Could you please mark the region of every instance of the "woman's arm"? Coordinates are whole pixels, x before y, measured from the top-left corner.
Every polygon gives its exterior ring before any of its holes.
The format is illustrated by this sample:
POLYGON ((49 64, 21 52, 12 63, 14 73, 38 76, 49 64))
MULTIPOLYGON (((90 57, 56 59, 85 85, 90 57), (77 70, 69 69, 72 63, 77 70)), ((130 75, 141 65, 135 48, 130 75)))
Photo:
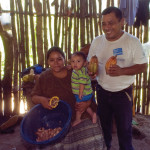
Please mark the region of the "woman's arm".
POLYGON ((33 103, 37 104, 41 104, 44 108, 51 109, 53 108, 49 105, 49 99, 45 97, 36 95, 35 95, 31 97, 33 98, 32 99, 33 103))

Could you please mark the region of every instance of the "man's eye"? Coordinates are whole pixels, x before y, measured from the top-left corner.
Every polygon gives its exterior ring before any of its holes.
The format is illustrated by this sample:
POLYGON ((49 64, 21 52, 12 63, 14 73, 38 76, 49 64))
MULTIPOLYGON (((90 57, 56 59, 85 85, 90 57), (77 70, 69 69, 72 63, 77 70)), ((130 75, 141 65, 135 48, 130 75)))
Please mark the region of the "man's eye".
POLYGON ((114 23, 112 22, 110 22, 109 25, 114 25, 114 23))
POLYGON ((104 23, 102 23, 102 26, 106 26, 107 25, 111 26, 115 24, 114 22, 109 22, 108 24, 104 23))

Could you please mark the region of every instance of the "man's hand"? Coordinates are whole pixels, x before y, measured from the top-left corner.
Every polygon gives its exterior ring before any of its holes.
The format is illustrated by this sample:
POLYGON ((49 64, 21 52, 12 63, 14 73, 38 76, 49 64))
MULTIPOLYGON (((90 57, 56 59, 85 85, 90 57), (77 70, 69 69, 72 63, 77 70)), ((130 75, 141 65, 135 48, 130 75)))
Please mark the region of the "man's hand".
POLYGON ((88 70, 88 74, 91 78, 92 79, 96 78, 96 77, 98 74, 98 63, 97 65, 97 69, 96 73, 93 74, 93 72, 91 72, 90 66, 88 62, 87 66, 88 70))
POLYGON ((107 71, 107 74, 111 76, 120 76, 121 74, 122 68, 121 68, 117 65, 113 65, 109 67, 107 71))
POLYGON ((98 72, 94 74, 92 72, 88 72, 88 73, 91 78, 91 79, 95 79, 98 74, 98 72))
POLYGON ((113 76, 129 75, 135 75, 146 71, 147 67, 147 63, 143 63, 145 64, 138 64, 131 66, 122 68, 117 65, 114 65, 110 66, 107 72, 108 75, 113 76))

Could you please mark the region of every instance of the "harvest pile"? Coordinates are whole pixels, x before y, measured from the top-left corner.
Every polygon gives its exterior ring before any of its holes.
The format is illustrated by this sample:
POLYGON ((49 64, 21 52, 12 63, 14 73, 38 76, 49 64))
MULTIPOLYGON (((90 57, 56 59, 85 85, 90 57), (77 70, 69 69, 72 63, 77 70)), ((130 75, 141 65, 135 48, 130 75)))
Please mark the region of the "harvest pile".
POLYGON ((38 142, 45 141, 57 135, 62 129, 63 128, 59 127, 53 129, 49 128, 50 129, 45 129, 42 127, 43 128, 39 128, 36 133, 37 136, 36 141, 38 142))

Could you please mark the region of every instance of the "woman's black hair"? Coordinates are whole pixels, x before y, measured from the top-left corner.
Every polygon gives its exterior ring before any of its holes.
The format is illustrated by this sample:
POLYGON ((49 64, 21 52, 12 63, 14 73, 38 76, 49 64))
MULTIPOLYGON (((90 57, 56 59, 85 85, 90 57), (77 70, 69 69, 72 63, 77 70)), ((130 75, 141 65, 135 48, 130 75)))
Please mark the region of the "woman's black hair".
POLYGON ((50 55, 52 52, 56 52, 60 53, 63 57, 65 60, 65 55, 61 48, 57 47, 58 46, 54 46, 50 48, 47 52, 47 60, 48 60, 50 55))
POLYGON ((109 7, 105 9, 102 11, 102 15, 106 15, 112 13, 114 13, 116 17, 120 20, 121 20, 123 16, 122 17, 122 12, 119 8, 111 6, 112 7, 109 7))

